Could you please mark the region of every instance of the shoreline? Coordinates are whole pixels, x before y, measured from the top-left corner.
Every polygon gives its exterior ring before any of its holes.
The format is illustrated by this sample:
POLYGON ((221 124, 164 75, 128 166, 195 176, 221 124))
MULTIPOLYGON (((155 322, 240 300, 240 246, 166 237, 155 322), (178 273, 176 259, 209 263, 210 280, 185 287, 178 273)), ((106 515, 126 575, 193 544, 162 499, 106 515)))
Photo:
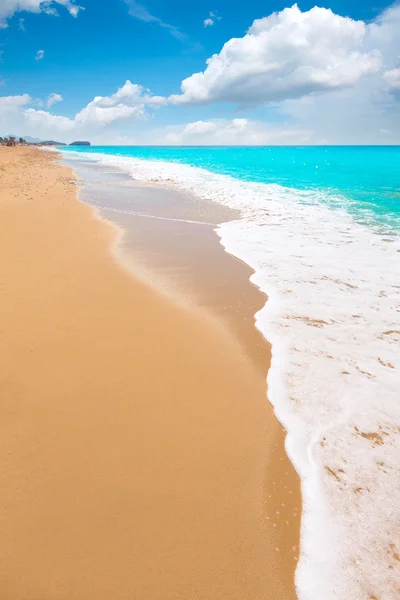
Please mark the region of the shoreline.
POLYGON ((44 598, 88 599, 94 597, 130 598, 132 591, 144 598, 184 597, 190 599, 229 597, 243 599, 294 598, 293 561, 277 559, 291 540, 267 528, 268 492, 280 485, 282 453, 276 436, 282 436, 266 400, 264 380, 244 357, 236 340, 215 323, 186 311, 125 272, 111 255, 111 228, 76 198, 76 187, 69 170, 55 164, 55 158, 32 150, 13 150, 0 155, 1 174, 10 178, 8 198, 1 203, 4 248, 7 252, 4 345, 11 357, 4 360, 8 398, 3 425, 4 449, 8 457, 1 472, 7 487, 2 496, 7 509, 0 510, 0 521, 3 532, 1 578, 4 592, 15 600, 34 594, 44 598), (213 398, 212 405, 204 404, 204 398, 213 398))
POLYGON ((265 305, 268 297, 250 281, 255 272, 243 261, 225 250, 217 231, 220 225, 238 218, 239 212, 224 208, 213 202, 200 201, 196 196, 182 193, 139 181, 134 182, 122 173, 107 172, 104 180, 96 178, 96 170, 75 162, 71 164, 63 156, 62 164, 73 169, 81 183, 78 188, 78 199, 94 209, 99 218, 116 228, 117 236, 113 249, 116 261, 124 266, 130 274, 165 294, 184 309, 200 311, 208 319, 213 319, 217 326, 226 327, 238 340, 265 378, 269 368, 271 357, 271 348, 269 343, 256 327, 256 315, 265 305))
MULTIPOLYGON (((351 193, 333 194, 323 188, 302 189, 301 178, 299 189, 260 180, 257 170, 253 181, 244 180, 240 157, 246 165, 246 150, 225 160, 229 175, 221 174, 220 161, 212 148, 191 156, 177 147, 163 159, 163 152, 149 153, 127 147, 115 147, 106 152, 75 153, 103 168, 122 170, 134 179, 197 195, 202 200, 211 199, 226 207, 241 211, 240 219, 219 225, 218 233, 227 252, 241 259, 255 271, 250 280, 270 298, 256 316, 256 327, 273 345, 273 358, 268 375, 269 397, 278 418, 288 432, 285 445, 302 483, 301 555, 296 574, 297 591, 301 598, 313 598, 326 589, 326 600, 342 597, 364 600, 385 595, 391 600, 398 597, 400 539, 398 531, 400 496, 398 485, 400 474, 397 458, 400 448, 398 393, 400 382, 398 309, 400 299, 398 269, 399 237, 395 222, 380 216, 372 221, 365 207, 351 193), (240 164, 232 170, 232 158, 240 164), (376 397, 386 400, 377 404, 376 397), (208 161, 204 168, 204 152, 208 161)), ((296 159, 296 151, 286 149, 286 158, 296 159)), ((266 165, 270 164, 267 147, 263 154, 266 165)))

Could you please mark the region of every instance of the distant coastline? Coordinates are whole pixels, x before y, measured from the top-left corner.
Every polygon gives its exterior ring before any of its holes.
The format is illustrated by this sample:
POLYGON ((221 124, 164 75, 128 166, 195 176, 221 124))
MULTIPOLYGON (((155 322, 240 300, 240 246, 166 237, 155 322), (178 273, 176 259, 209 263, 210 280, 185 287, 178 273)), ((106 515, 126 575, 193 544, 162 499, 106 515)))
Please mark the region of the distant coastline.
POLYGON ((23 137, 10 134, 4 137, 0 137, 0 146, 43 146, 52 146, 56 147, 67 146, 75 146, 90 147, 91 143, 88 141, 75 141, 69 144, 63 142, 52 140, 42 140, 28 136, 23 137))

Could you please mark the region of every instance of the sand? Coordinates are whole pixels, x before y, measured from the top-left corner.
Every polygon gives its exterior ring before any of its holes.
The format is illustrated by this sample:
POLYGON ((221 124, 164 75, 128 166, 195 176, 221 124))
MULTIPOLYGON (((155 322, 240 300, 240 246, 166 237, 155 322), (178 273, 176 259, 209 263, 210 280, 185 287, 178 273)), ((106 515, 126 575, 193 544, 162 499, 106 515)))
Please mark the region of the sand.
POLYGON ((300 499, 298 482, 283 449, 284 434, 266 400, 265 378, 227 328, 203 311, 187 309, 131 275, 115 259, 111 251, 117 233, 77 198, 72 171, 55 163, 55 155, 28 148, 0 148, 0 412, 0 532, 0 600, 133 600, 262 600, 295 600, 293 579, 298 551, 300 499))

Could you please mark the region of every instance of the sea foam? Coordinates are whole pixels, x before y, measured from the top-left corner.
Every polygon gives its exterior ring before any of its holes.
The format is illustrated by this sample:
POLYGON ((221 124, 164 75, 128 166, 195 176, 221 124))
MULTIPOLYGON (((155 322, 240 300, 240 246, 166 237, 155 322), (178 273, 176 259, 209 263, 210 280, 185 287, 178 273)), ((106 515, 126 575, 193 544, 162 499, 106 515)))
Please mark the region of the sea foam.
POLYGON ((251 266, 255 272, 251 279, 270 299, 256 315, 256 325, 272 346, 272 362, 268 377, 268 395, 277 417, 287 430, 286 450, 301 479, 303 503, 300 558, 296 574, 296 584, 299 600, 398 600, 400 593, 399 530, 400 510, 400 239, 392 232, 384 232, 356 223, 346 210, 329 208, 323 201, 322 193, 302 191, 271 184, 245 182, 198 168, 171 162, 153 161, 100 154, 79 154, 78 159, 84 158, 122 169, 136 179, 178 187, 242 211, 240 219, 220 225, 217 232, 225 249, 251 266))

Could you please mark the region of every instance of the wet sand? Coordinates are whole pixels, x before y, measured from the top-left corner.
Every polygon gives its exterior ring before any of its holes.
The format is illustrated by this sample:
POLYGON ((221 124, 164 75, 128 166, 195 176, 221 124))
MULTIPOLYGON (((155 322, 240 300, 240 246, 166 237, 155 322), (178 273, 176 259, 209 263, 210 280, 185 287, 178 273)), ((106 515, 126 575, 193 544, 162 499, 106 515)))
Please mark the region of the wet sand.
POLYGON ((218 224, 241 217, 239 211, 157 184, 147 185, 142 182, 135 182, 126 174, 75 160, 69 161, 64 158, 63 163, 72 166, 79 177, 79 196, 82 201, 99 209, 101 217, 116 225, 122 233, 116 248, 117 257, 134 275, 153 285, 178 302, 190 307, 196 306, 217 317, 238 340, 246 353, 265 377, 269 368, 270 346, 255 327, 255 315, 264 305, 267 299, 261 291, 248 281, 253 272, 248 265, 221 250, 220 239, 216 233, 218 224))
POLYGON ((187 309, 139 278, 132 277, 112 256, 117 232, 76 199, 76 188, 71 170, 58 166, 53 155, 30 149, 0 148, 0 244, 1 260, 0 303, 1 315, 0 360, 1 420, 0 587, 3 600, 52 599, 78 600, 173 599, 294 600, 293 576, 297 553, 300 507, 298 482, 283 450, 283 433, 266 401, 265 376, 241 343, 224 323, 200 308, 187 309))

